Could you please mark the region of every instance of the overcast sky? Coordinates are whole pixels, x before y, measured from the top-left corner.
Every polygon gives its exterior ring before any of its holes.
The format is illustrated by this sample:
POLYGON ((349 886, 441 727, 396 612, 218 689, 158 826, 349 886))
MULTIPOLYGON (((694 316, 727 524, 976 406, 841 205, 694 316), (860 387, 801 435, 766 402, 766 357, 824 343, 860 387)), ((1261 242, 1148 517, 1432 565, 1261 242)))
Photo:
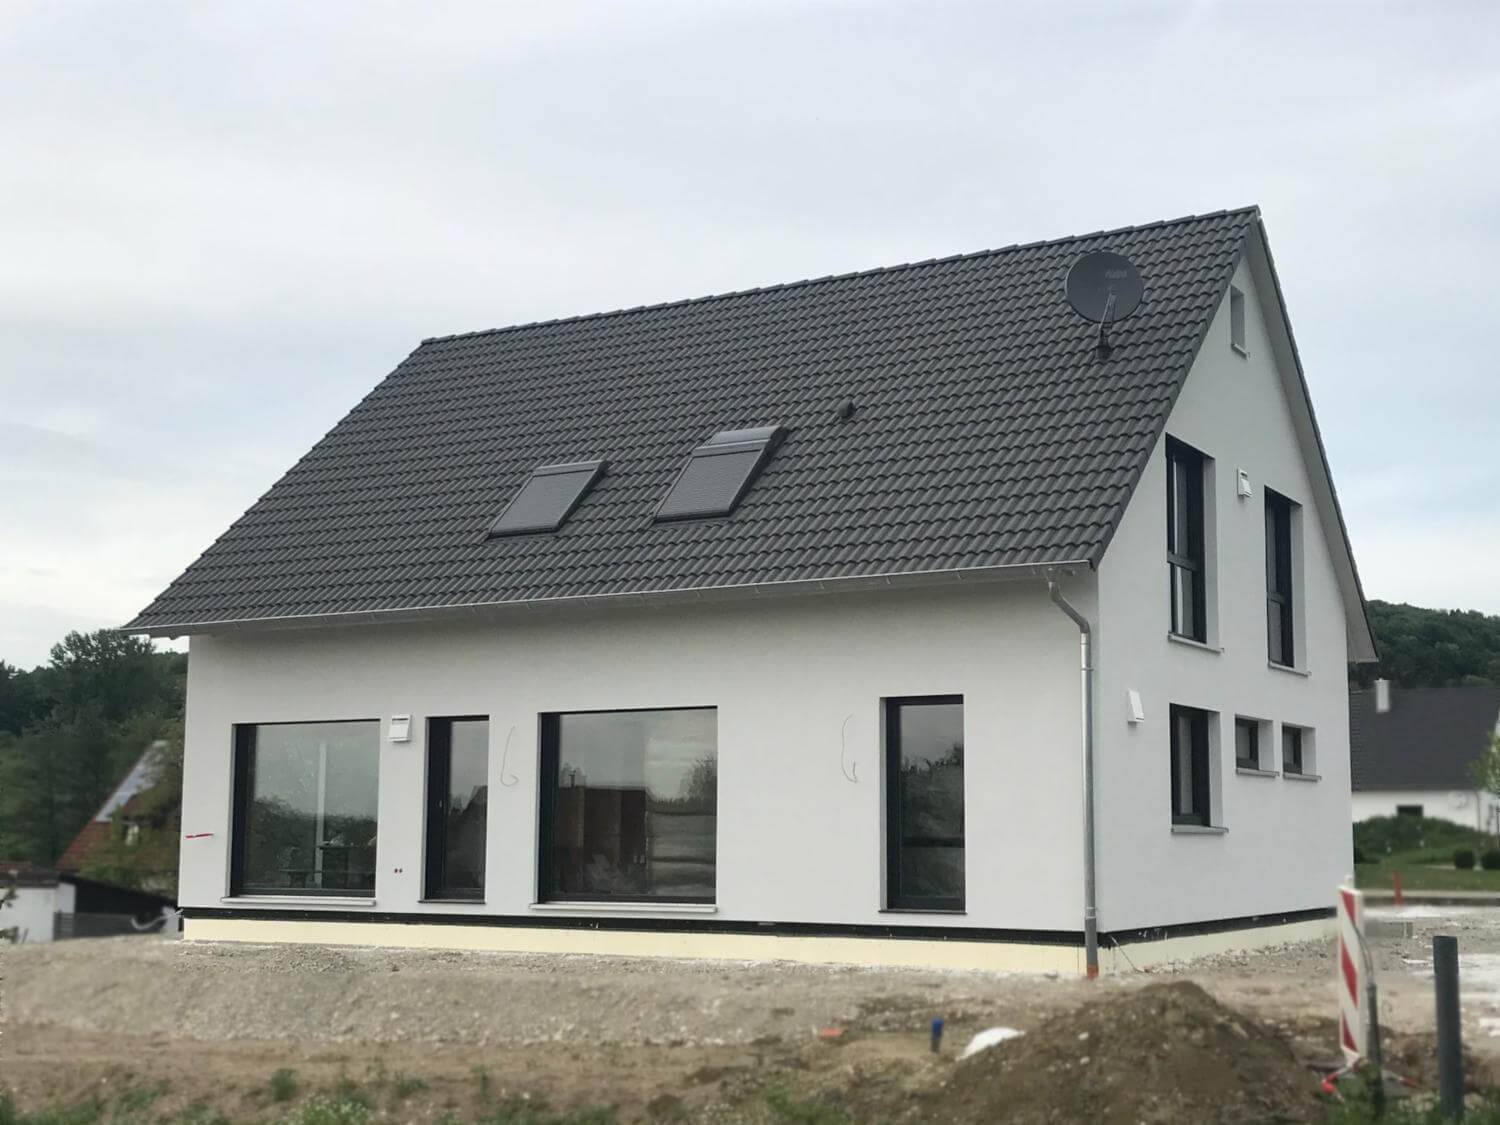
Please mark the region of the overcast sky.
POLYGON ((2 3, 0 37, 0 658, 31 667, 65 631, 121 623, 141 608, 425 336, 698 295, 1256 203, 1262 207, 1368 595, 1500 614, 1500 443, 1495 264, 1500 245, 1500 5, 1041 5, 847 2, 381 3, 2 3))

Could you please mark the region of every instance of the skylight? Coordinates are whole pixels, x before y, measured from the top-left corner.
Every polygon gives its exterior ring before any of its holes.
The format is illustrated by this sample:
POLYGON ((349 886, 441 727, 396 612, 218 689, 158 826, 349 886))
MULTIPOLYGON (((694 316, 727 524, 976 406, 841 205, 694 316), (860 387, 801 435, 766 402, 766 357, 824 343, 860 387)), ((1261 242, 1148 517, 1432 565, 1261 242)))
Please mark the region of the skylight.
POLYGON ((732 512, 786 432, 780 425, 720 432, 694 451, 656 511, 655 520, 662 521, 726 515, 732 512))
POLYGON ((576 508, 592 485, 603 475, 607 463, 601 460, 538 466, 491 526, 487 535, 491 537, 557 530, 576 508))

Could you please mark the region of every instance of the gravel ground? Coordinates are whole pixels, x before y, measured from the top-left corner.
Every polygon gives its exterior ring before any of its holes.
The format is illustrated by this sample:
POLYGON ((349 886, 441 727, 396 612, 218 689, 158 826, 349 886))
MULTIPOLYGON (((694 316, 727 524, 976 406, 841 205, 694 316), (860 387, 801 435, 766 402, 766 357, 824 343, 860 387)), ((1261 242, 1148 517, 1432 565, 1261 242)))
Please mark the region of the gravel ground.
MULTIPOLYGON (((153 937, 124 937, 9 948, 2 970, 0 1002, 8 1022, 203 1040, 344 1041, 528 1045, 550 1043, 720 1046, 806 1036, 816 1027, 845 1026, 887 1031, 920 1026, 941 1014, 955 1031, 998 1024, 1026 1028, 1103 990, 1130 988, 1166 977, 1191 979, 1225 1002, 1283 1019, 1332 1017, 1336 998, 1331 945, 1316 941, 1200 960, 1098 982, 1029 975, 809 966, 764 962, 718 962, 313 946, 190 943, 153 937)), ((1415 937, 1375 941, 1383 1021, 1397 1027, 1431 1027, 1431 936, 1441 931, 1459 936, 1466 1019, 1474 1046, 1500 1054, 1500 909, 1411 907, 1371 910, 1372 918, 1412 920, 1415 937)))

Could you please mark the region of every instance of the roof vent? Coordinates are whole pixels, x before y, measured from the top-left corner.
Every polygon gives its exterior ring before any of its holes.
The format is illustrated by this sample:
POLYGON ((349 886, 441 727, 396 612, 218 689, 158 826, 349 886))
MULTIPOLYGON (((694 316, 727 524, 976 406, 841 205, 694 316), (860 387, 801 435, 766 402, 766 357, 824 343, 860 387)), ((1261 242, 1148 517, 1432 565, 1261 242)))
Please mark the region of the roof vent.
POLYGON ((557 530, 579 504, 587 492, 605 471, 608 462, 596 460, 537 467, 488 530, 488 537, 494 537, 557 530))
POLYGON ((766 461, 786 434, 780 425, 719 432, 693 452, 655 512, 655 520, 662 521, 728 515, 733 511, 766 461))

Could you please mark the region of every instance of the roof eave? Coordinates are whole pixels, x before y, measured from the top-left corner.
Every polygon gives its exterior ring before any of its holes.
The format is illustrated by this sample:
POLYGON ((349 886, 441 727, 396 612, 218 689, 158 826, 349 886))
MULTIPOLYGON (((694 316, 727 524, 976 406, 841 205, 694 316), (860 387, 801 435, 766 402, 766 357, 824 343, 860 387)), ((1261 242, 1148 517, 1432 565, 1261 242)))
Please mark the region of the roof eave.
POLYGON ((174 637, 218 633, 451 620, 477 616, 491 617, 571 609, 604 609, 696 603, 728 603, 766 598, 891 589, 908 589, 1063 577, 1093 569, 1087 558, 1053 562, 835 577, 650 591, 624 591, 616 593, 459 604, 433 605, 253 618, 232 618, 193 622, 141 623, 140 618, 118 628, 121 633, 159 637, 174 637))

